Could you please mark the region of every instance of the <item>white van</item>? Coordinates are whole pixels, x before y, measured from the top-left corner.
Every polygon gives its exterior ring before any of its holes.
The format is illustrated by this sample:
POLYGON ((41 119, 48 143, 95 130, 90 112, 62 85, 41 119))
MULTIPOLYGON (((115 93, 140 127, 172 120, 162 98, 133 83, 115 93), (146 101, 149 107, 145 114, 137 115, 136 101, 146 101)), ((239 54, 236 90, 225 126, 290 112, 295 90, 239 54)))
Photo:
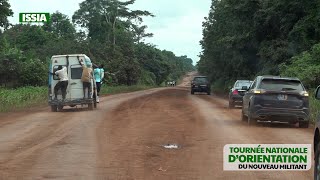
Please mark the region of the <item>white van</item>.
POLYGON ((82 72, 82 67, 79 61, 83 62, 83 64, 89 64, 87 63, 93 64, 88 56, 84 54, 73 54, 71 55, 56 55, 52 56, 51 61, 49 68, 50 73, 49 74, 49 83, 48 102, 51 107, 51 111, 56 112, 62 110, 64 106, 74 107, 78 105, 87 105, 90 110, 97 107, 96 98, 96 84, 94 78, 91 81, 91 92, 90 97, 87 97, 87 90, 85 94, 87 98, 84 100, 83 88, 83 84, 81 80, 82 72), (68 78, 68 85, 66 91, 66 98, 62 102, 62 94, 60 89, 58 92, 57 100, 55 99, 54 90, 55 85, 59 82, 58 76, 51 74, 57 70, 59 65, 67 68, 68 78))

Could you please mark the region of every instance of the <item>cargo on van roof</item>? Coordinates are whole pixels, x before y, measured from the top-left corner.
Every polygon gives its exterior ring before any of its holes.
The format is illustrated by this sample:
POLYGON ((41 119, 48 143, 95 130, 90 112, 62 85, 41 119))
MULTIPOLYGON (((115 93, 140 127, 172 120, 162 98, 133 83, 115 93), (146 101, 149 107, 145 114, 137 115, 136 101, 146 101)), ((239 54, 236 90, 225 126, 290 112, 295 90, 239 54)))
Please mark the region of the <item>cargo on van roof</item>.
POLYGON ((93 63, 90 59, 89 57, 84 54, 69 54, 67 55, 53 55, 51 59, 52 59, 53 62, 54 59, 58 59, 62 57, 85 57, 85 60, 84 61, 86 66, 91 67, 89 66, 94 67, 99 67, 93 63))

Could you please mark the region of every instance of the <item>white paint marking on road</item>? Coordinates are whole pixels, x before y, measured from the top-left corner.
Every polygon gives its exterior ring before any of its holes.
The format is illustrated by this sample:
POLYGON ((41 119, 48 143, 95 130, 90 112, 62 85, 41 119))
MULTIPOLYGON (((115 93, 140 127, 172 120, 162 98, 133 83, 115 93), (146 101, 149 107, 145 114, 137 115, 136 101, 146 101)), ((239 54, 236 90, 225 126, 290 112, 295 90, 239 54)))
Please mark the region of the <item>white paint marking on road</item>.
POLYGON ((177 149, 180 147, 176 144, 169 144, 162 146, 167 149, 177 149))

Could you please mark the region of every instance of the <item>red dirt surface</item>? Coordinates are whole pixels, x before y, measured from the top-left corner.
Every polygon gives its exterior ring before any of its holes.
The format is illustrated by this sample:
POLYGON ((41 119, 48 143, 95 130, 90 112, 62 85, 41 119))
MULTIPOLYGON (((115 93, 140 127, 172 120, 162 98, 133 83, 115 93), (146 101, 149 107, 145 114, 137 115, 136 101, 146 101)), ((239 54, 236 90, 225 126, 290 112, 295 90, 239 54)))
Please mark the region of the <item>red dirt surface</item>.
POLYGON ((313 170, 305 172, 229 172, 223 171, 223 148, 225 144, 236 143, 254 143, 261 144, 265 143, 312 144, 312 129, 299 129, 293 126, 285 125, 269 125, 261 124, 254 127, 250 127, 240 120, 240 109, 227 109, 227 101, 216 96, 200 95, 190 95, 189 82, 194 74, 189 74, 178 87, 161 88, 103 97, 101 102, 93 112, 82 109, 69 108, 61 112, 49 112, 49 107, 30 112, 23 112, 0 114, 0 179, 130 179, 169 179, 206 179, 210 180, 215 179, 295 179, 300 180, 313 178, 313 170), (165 149, 162 145, 173 143, 180 145, 180 149, 165 149))

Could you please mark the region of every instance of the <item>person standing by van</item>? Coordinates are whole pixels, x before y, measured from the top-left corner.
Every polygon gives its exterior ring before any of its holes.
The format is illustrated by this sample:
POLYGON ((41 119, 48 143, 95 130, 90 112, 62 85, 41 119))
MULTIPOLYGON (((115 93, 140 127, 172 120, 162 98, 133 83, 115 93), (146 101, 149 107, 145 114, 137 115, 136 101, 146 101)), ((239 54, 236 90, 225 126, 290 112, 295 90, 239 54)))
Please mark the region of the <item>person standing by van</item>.
POLYGON ((66 67, 62 67, 62 65, 59 65, 57 71, 56 71, 53 73, 59 77, 59 82, 55 85, 54 90, 55 100, 57 100, 57 93, 59 89, 61 89, 62 95, 63 100, 65 100, 66 96, 66 91, 68 84, 68 78, 67 69, 66 67))
POLYGON ((97 92, 97 103, 99 103, 99 98, 102 82, 103 84, 104 73, 105 75, 103 67, 105 66, 102 64, 97 68, 95 68, 94 72, 95 82, 96 80, 97 92))
POLYGON ((92 74, 92 64, 88 63, 86 65, 84 64, 78 59, 79 62, 82 67, 83 70, 82 73, 81 81, 83 82, 83 95, 84 95, 83 99, 87 99, 85 97, 85 92, 87 88, 88 90, 88 95, 87 93, 88 100, 91 96, 90 97, 91 91, 91 81, 93 77, 92 74))

